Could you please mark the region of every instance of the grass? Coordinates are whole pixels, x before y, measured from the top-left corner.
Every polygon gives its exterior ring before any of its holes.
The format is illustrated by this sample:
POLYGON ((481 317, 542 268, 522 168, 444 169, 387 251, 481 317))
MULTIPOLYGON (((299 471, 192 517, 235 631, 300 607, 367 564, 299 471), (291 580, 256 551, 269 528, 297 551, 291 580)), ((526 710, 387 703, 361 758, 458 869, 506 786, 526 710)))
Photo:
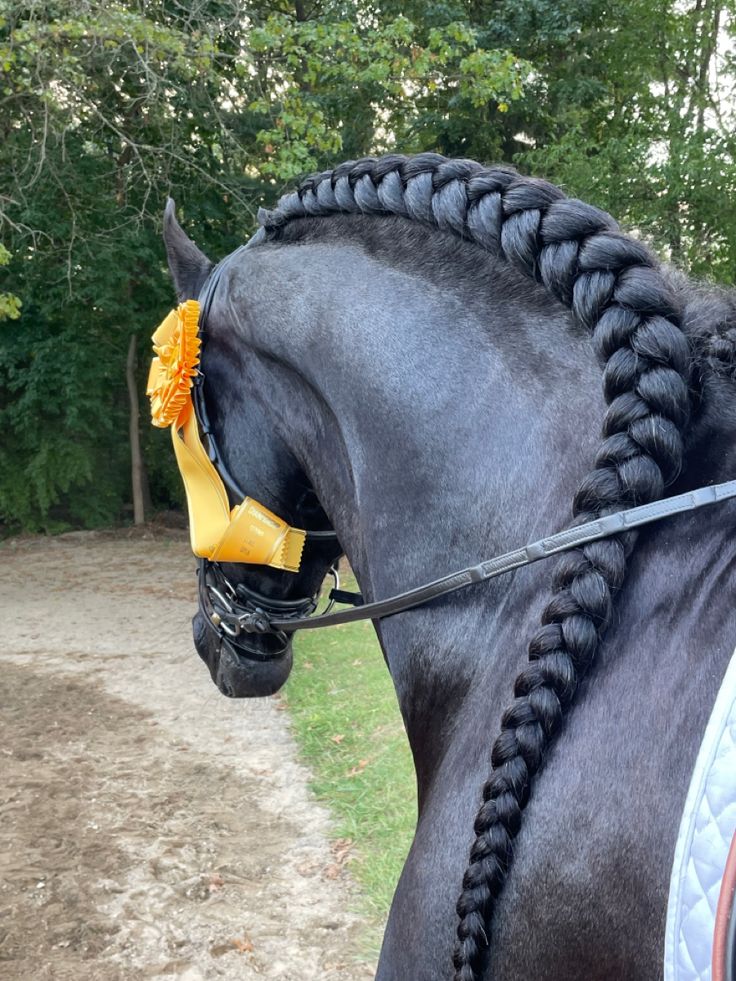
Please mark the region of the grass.
POLYGON ((412 836, 416 812, 415 780, 412 762, 391 679, 369 621, 297 635, 294 668, 284 693, 302 756, 312 772, 311 790, 329 807, 335 818, 335 836, 352 841, 350 872, 362 887, 369 924, 365 944, 374 952, 412 836))

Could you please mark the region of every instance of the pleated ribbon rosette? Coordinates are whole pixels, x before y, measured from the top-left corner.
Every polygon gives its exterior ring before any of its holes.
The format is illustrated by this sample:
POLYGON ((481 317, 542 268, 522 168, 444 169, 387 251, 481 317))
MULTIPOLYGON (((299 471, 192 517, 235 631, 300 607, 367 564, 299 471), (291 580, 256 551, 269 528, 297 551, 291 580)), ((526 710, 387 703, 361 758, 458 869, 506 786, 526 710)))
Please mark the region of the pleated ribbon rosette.
POLYGON ((177 463, 184 483, 188 505, 191 547, 195 555, 215 561, 266 565, 293 572, 298 572, 306 533, 289 525, 262 505, 248 497, 231 510, 224 484, 202 444, 191 394, 192 384, 198 372, 201 343, 199 335, 199 303, 188 299, 167 316, 152 336, 155 356, 152 360, 147 386, 153 425, 162 428, 170 427, 177 463))

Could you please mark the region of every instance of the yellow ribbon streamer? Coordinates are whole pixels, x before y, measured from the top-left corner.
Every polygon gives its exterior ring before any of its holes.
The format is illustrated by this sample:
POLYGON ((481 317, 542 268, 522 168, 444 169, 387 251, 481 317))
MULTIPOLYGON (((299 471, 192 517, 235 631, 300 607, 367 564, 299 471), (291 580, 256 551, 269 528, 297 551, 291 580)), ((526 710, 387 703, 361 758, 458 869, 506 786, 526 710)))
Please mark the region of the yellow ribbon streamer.
POLYGON ((197 372, 200 344, 198 333, 199 303, 189 300, 167 316, 153 336, 155 354, 150 369, 147 392, 150 398, 153 425, 163 428, 170 425, 174 450, 187 497, 191 546, 195 555, 217 561, 265 565, 294 572, 299 570, 306 532, 292 527, 258 502, 248 497, 231 510, 226 490, 202 443, 191 396, 192 381, 197 372))

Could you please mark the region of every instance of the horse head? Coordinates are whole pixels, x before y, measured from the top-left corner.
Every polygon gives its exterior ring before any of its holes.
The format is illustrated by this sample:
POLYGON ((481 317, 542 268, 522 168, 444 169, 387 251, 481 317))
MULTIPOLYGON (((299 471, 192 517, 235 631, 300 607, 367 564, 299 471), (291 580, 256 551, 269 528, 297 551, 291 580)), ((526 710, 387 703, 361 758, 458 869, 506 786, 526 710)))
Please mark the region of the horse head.
MULTIPOLYGON (((307 529, 307 539, 298 574, 262 566, 224 563, 216 568, 218 594, 229 593, 270 612, 311 610, 323 579, 341 551, 297 456, 279 435, 279 419, 290 407, 274 403, 269 394, 269 363, 260 356, 257 339, 236 312, 237 307, 232 294, 237 287, 237 255, 226 260, 221 270, 216 268, 182 230, 170 200, 165 211, 164 236, 169 267, 179 299, 204 299, 210 289, 204 346, 200 370, 207 383, 203 394, 210 427, 227 462, 232 483, 246 487, 248 494, 296 526, 307 529)), ((292 634, 253 633, 241 636, 215 631, 201 605, 193 619, 194 644, 220 691, 230 697, 256 697, 272 694, 284 684, 292 668, 292 634)), ((204 561, 200 561, 200 596, 205 586, 205 578, 213 574, 204 561)))

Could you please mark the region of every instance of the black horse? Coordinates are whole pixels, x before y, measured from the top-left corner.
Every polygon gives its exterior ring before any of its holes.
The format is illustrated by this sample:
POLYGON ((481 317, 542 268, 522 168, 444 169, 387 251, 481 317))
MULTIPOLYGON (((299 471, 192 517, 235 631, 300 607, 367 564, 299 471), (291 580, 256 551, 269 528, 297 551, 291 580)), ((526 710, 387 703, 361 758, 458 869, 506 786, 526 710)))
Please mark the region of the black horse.
MULTIPOLYGON (((645 247, 620 233, 610 216, 510 170, 425 155, 362 160, 310 179, 269 214, 253 244, 226 259, 207 319, 203 365, 211 424, 229 468, 249 493, 296 526, 334 527, 367 599, 382 598, 562 528, 578 521, 736 475, 736 304, 733 297, 661 269, 645 247)), ((725 504, 605 541, 375 623, 415 757, 419 806, 415 838, 394 898, 377 973, 382 981, 554 979, 592 981, 660 978, 667 889, 678 822, 702 731, 734 645, 734 507, 725 504)), ((195 644, 221 689, 232 696, 263 696, 281 687, 290 672, 292 652, 259 665, 214 642, 199 616, 194 619, 195 644)), ((339 549, 327 544, 308 545, 303 569, 297 576, 257 567, 227 566, 227 575, 278 599, 312 594, 339 549)), ((167 211, 164 231, 170 265, 180 299, 206 294, 211 265, 167 211)))

